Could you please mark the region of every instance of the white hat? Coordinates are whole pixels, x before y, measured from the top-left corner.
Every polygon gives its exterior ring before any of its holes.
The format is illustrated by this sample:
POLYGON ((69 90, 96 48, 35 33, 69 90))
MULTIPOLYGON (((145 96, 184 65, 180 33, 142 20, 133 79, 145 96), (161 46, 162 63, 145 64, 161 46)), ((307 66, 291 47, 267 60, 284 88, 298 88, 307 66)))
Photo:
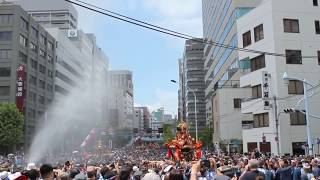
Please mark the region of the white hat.
POLYGON ((170 171, 173 167, 172 165, 168 165, 163 171, 166 173, 170 171))
POLYGON ((9 175, 10 174, 6 171, 4 171, 0 173, 0 178, 1 180, 6 179, 9 175))
POLYGON ((37 169, 36 168, 36 167, 35 163, 28 163, 26 171, 27 170, 37 169))
POLYGON ((303 169, 304 168, 308 169, 311 168, 309 164, 308 163, 304 163, 303 165, 303 169))
POLYGON ((133 168, 132 168, 134 172, 139 171, 139 168, 137 166, 133 166, 133 168))

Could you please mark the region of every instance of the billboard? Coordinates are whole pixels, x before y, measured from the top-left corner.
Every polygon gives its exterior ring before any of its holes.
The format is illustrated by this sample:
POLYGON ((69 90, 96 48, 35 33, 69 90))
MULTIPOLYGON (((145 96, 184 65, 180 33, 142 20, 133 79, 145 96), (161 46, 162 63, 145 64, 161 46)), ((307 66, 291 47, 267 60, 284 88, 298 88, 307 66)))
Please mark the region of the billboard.
POLYGON ((17 79, 16 86, 16 105, 20 112, 23 112, 24 108, 25 90, 24 91, 25 75, 25 67, 21 65, 20 64, 16 70, 17 79))

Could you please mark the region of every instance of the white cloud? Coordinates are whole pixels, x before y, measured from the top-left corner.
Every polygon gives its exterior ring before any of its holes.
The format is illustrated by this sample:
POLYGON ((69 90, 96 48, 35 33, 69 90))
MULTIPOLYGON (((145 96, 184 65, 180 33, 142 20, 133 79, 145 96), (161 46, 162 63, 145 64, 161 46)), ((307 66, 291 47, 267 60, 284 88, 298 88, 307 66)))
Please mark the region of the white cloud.
POLYGON ((151 112, 156 110, 162 107, 164 107, 165 111, 165 113, 173 114, 177 114, 177 92, 173 91, 169 91, 161 89, 159 89, 159 88, 155 90, 155 93, 154 104, 147 104, 143 105, 139 103, 135 104, 135 106, 147 106, 151 112))
MULTIPOLYGON (((84 30, 84 31, 89 33, 94 32, 96 32, 99 27, 101 23, 102 17, 104 15, 98 14, 98 13, 84 8, 79 6, 74 5, 76 8, 78 12, 78 18, 79 22, 78 24, 79 28, 84 30)), ((97 6, 103 8, 108 8, 110 9, 117 5, 111 0, 84 0, 86 3, 97 6)), ((102 11, 102 10, 97 9, 97 10, 102 11)))
MULTIPOLYGON (((146 10, 154 15, 157 15, 158 18, 154 19, 152 23, 182 33, 190 35, 196 37, 202 37, 202 18, 201 1, 197 0, 143 0, 143 5, 146 10)), ((183 49, 184 40, 182 39, 179 41, 175 41, 173 42, 170 40, 169 46, 179 49, 183 49)))

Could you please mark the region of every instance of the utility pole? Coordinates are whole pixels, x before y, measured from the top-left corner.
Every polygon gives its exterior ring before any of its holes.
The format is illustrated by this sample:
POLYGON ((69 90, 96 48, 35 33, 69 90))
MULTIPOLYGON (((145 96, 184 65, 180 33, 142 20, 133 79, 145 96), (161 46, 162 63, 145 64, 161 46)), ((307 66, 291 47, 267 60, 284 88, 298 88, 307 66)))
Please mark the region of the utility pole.
POLYGON ((275 118, 276 132, 276 140, 275 138, 277 145, 277 153, 280 158, 280 147, 279 140, 280 142, 279 133, 279 122, 278 113, 277 100, 276 96, 273 97, 274 101, 274 114, 275 118))

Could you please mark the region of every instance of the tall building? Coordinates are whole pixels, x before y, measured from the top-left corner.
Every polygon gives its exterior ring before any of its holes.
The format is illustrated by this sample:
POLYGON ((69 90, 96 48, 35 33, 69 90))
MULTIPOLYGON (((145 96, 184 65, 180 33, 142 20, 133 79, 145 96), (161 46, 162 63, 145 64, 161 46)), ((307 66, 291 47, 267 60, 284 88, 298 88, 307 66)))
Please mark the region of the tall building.
MULTIPOLYGON (((250 89, 240 88, 239 85, 239 79, 242 74, 246 72, 248 68, 245 64, 240 64, 237 51, 223 47, 206 44, 204 51, 205 85, 206 117, 207 124, 214 132, 213 137, 214 141, 230 146, 230 151, 240 151, 241 145, 241 121, 240 100, 248 95, 250 89)), ((262 0, 253 0, 249 1, 241 0, 225 0, 221 1, 217 0, 202 0, 203 18, 203 34, 206 41, 216 42, 221 44, 225 44, 231 46, 237 46, 238 38, 237 33, 236 20, 251 10, 259 4, 262 0)))
POLYGON ((199 131, 206 127, 205 102, 205 96, 204 92, 205 88, 204 77, 204 60, 203 55, 204 45, 205 44, 201 43, 202 39, 194 39, 197 41, 191 40, 187 40, 185 44, 185 48, 183 58, 183 64, 184 62, 183 69, 184 81, 179 82, 181 87, 182 87, 181 91, 181 95, 185 94, 184 97, 186 112, 185 111, 186 120, 189 124, 190 128, 190 131, 195 131, 196 123, 195 119, 197 116, 197 123, 199 131), (196 99, 196 103, 194 95, 195 93, 196 99), (196 104, 196 112, 195 109, 195 102, 196 104))
POLYGON ((51 28, 56 27, 62 29, 77 29, 78 21, 78 13, 72 4, 69 3, 63 0, 10 0, 6 0, 9 1, 13 1, 17 4, 21 5, 23 9, 29 13, 32 17, 44 27, 47 28, 51 28))
POLYGON ((179 121, 186 120, 186 106, 185 99, 185 89, 184 85, 185 85, 184 66, 184 62, 183 59, 179 59, 178 61, 179 65, 179 82, 178 99, 178 119, 179 121))
MULTIPOLYGON (((287 72, 288 76, 302 79, 306 79, 309 83, 316 85, 320 83, 320 30, 319 23, 320 19, 319 12, 320 8, 316 1, 284 0, 271 0, 265 2, 239 19, 237 23, 238 27, 238 46, 256 50, 285 54, 285 56, 272 56, 262 53, 258 54, 245 52, 239 52, 239 59, 245 61, 249 60, 251 65, 249 73, 241 77, 240 82, 241 87, 246 87, 250 88, 250 96, 241 104, 242 108, 242 113, 251 115, 251 119, 242 119, 246 125, 243 131, 243 142, 244 152, 249 152, 256 148, 260 149, 261 152, 270 152, 275 154, 279 151, 281 155, 288 154, 304 154, 307 140, 306 122, 304 100, 298 106, 297 102, 303 98, 304 90, 302 81, 294 80, 285 81, 282 79, 284 72, 287 72), (284 113, 283 109, 294 108, 301 110, 290 113, 284 113), (304 56, 312 56, 312 58, 304 58, 304 56), (277 97, 275 102, 272 97, 277 97), (279 135, 277 135, 277 126, 278 130, 279 135)), ((314 88, 309 98, 309 107, 310 113, 318 115, 320 103, 319 88, 314 88)), ((310 116, 311 137, 313 142, 315 138, 320 137, 320 120, 310 116)), ((314 146, 317 153, 316 146, 314 146)))
POLYGON ((144 129, 144 116, 143 109, 138 107, 134 107, 134 117, 133 128, 139 129, 137 130, 140 132, 142 132, 144 129))
POLYGON ((109 119, 111 123, 114 128, 127 129, 133 129, 134 107, 132 73, 132 72, 125 70, 112 70, 108 72, 108 81, 107 79, 108 87, 108 91, 107 91, 109 95, 108 100, 108 110, 110 111, 109 115, 109 119))
POLYGON ((15 103, 19 109, 24 115, 25 120, 24 133, 24 145, 29 146, 35 134, 37 128, 40 128, 43 124, 45 120, 41 118, 52 101, 54 96, 54 83, 55 61, 56 54, 55 39, 26 12, 20 7, 20 6, 7 3, 1 3, 0 6, 0 89, 0 103, 15 103))

